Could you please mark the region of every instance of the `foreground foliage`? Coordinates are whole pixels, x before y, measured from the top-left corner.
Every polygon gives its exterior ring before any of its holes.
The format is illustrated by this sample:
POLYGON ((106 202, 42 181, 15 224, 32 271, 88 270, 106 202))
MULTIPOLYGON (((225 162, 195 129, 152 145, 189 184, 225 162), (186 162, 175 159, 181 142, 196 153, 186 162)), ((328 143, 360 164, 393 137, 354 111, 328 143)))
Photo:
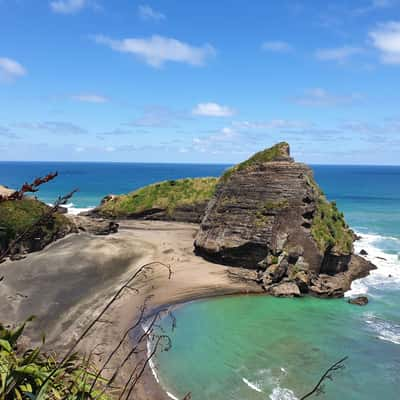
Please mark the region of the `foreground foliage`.
MULTIPOLYGON (((64 399, 71 400, 84 400, 88 399, 109 400, 108 396, 104 394, 97 388, 90 390, 96 375, 96 372, 91 364, 90 359, 81 359, 74 353, 60 365, 54 355, 44 353, 40 347, 24 349, 20 343, 25 324, 14 330, 7 329, 0 324, 0 400, 54 400, 64 399)), ((100 378, 99 382, 104 380, 100 378)))

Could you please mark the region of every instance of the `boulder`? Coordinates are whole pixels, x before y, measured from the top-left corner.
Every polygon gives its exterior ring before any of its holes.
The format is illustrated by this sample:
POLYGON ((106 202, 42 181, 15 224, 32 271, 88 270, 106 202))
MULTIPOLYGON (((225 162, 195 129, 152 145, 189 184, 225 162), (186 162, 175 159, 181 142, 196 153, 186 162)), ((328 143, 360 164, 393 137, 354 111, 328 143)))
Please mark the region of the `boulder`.
POLYGON ((269 289, 269 293, 273 295, 273 296, 282 297, 297 297, 301 296, 301 293, 298 287, 295 283, 291 282, 284 282, 273 286, 269 289))
POLYGON ((368 252, 366 250, 362 249, 359 254, 364 256, 368 255, 368 252))
POLYGON ((357 296, 359 297, 349 299, 348 302, 348 303, 361 306, 367 305, 369 301, 367 296, 357 296))

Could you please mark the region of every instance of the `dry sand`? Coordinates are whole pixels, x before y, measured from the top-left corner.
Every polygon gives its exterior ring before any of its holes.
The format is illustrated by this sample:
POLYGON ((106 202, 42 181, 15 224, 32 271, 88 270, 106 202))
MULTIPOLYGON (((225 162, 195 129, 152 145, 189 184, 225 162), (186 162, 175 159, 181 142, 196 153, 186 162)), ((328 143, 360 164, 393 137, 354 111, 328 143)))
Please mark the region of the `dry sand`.
MULTIPOLYGON (((161 307, 207 297, 232 294, 257 293, 261 290, 258 285, 235 280, 228 276, 226 267, 208 262, 193 254, 193 242, 198 226, 193 224, 149 221, 121 221, 118 234, 102 237, 83 234, 69 236, 49 246, 41 252, 30 254, 26 259, 12 262, 8 261, 0 265, 0 275, 5 277, 0 284, 0 313, 3 324, 21 321, 34 313, 38 318, 28 333, 33 342, 40 341, 40 331, 46 331, 48 346, 57 349, 61 353, 67 349, 85 328, 98 314, 113 295, 140 266, 148 262, 160 261, 171 266, 173 273, 171 279, 166 268, 156 265, 152 272, 136 281, 135 286, 140 292, 126 289, 123 293, 91 331, 79 348, 85 352, 94 351, 94 356, 99 365, 115 347, 124 333, 135 321, 145 300, 149 296, 146 312, 149 316, 161 307)), ((149 368, 137 388, 135 398, 141 400, 153 400, 166 398, 165 394, 156 383, 149 368)), ((127 340, 109 364, 108 372, 115 369, 131 348, 132 341, 127 340)), ((120 382, 127 379, 140 354, 128 362, 120 372, 120 382)))

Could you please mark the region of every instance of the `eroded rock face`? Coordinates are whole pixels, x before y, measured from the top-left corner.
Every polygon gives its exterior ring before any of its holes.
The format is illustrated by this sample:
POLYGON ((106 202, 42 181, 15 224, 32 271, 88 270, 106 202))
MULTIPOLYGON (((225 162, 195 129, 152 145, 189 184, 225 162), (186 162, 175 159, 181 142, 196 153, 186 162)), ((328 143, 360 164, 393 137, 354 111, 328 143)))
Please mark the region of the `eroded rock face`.
MULTIPOLYGON (((212 261, 228 265, 254 269, 265 270, 263 284, 266 289, 288 279, 303 293, 310 292, 318 296, 339 297, 349 288, 352 280, 368 273, 375 266, 362 259, 365 263, 355 259, 352 253, 353 234, 344 222, 343 215, 337 210, 335 205, 328 202, 314 181, 311 169, 303 164, 294 162, 289 153, 289 146, 284 142, 256 155, 228 171, 221 179, 214 196, 209 203, 198 234, 195 240, 196 253, 212 261)), ((272 294, 285 295, 280 292, 274 293, 279 289, 273 289, 272 294)))

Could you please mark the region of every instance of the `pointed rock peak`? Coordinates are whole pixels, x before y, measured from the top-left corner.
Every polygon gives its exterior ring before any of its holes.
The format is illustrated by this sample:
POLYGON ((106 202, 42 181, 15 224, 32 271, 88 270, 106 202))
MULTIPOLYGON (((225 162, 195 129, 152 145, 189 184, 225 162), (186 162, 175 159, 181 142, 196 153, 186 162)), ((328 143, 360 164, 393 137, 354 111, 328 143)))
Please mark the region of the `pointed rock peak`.
POLYGON ((243 170, 248 168, 255 164, 265 163, 269 162, 280 161, 287 161, 292 162, 293 160, 290 156, 290 148, 288 142, 281 142, 271 147, 256 153, 251 157, 245 161, 236 165, 225 172, 221 179, 224 180, 228 179, 234 172, 243 170))
POLYGON ((261 151, 255 154, 243 163, 260 163, 276 161, 283 161, 292 160, 290 156, 290 145, 286 142, 281 142, 271 147, 261 151))

